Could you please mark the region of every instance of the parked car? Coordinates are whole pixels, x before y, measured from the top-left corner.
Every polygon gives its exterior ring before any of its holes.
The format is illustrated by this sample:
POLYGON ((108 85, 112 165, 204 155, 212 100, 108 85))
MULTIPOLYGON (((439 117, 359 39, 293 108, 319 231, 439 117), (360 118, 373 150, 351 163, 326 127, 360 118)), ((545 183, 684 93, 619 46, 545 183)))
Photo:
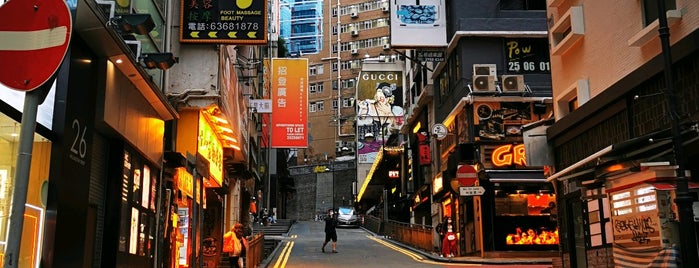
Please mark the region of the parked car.
POLYGON ((345 227, 359 227, 360 225, 360 220, 354 208, 353 207, 349 207, 343 206, 344 207, 339 207, 338 212, 338 226, 345 227))

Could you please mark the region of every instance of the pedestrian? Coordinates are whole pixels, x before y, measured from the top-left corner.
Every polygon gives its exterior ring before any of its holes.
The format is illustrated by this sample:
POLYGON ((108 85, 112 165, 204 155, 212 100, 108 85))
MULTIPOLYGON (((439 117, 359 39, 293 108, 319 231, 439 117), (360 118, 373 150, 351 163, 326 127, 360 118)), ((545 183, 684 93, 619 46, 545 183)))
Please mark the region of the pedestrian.
POLYGON ((224 244, 223 251, 228 253, 230 266, 234 268, 243 268, 243 258, 245 255, 246 250, 248 246, 248 242, 243 233, 243 225, 239 223, 235 223, 231 230, 224 235, 224 244))
POLYGON ((337 235, 336 228, 338 223, 333 209, 328 209, 328 217, 325 218, 325 239, 322 245, 321 251, 325 253, 325 247, 328 242, 332 240, 332 253, 337 253, 336 246, 337 239, 337 235))

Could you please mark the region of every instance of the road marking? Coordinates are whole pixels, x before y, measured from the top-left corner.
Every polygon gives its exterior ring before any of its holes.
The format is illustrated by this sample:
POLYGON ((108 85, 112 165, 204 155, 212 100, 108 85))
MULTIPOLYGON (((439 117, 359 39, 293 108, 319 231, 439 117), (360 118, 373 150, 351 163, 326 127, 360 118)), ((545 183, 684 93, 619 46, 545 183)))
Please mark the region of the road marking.
POLYGON ((55 27, 57 28, 29 31, 0 31, 0 50, 13 51, 18 51, 37 50, 59 46, 64 44, 66 40, 67 28, 66 26, 55 27))
POLYGON ((295 242, 291 241, 290 242, 286 242, 286 244, 281 254, 277 257, 277 261, 275 263, 274 268, 281 268, 285 267, 287 262, 290 255, 291 249, 292 249, 295 242))
POLYGON ((426 259, 422 256, 400 247, 392 244, 383 240, 370 235, 367 235, 368 238, 387 247, 404 254, 410 257, 414 260, 422 263, 439 265, 442 266, 482 266, 479 264, 455 263, 439 262, 431 260, 426 259))

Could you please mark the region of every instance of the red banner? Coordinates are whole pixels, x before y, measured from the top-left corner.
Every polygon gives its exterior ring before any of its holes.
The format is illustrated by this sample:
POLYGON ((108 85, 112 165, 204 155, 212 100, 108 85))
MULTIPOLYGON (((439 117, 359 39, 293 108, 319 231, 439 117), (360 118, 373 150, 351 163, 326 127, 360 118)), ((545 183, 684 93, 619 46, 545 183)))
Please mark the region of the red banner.
POLYGON ((271 144, 273 148, 304 148, 308 146, 307 134, 308 93, 307 89, 308 85, 308 60, 297 58, 295 59, 272 59, 271 77, 272 118, 272 137, 271 144))

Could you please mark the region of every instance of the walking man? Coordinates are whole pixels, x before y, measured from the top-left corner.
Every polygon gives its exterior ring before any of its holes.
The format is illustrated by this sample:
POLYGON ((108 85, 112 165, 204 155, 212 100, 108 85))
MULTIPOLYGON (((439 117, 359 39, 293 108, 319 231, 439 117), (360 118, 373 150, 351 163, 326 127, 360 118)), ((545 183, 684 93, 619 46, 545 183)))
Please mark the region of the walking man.
POLYGON ((337 235, 336 229, 337 223, 337 219, 335 215, 334 214, 334 210, 329 208, 328 212, 328 216, 325 220, 325 239, 321 248, 322 252, 325 252, 325 247, 327 243, 331 240, 332 240, 332 253, 337 253, 336 249, 337 235))

